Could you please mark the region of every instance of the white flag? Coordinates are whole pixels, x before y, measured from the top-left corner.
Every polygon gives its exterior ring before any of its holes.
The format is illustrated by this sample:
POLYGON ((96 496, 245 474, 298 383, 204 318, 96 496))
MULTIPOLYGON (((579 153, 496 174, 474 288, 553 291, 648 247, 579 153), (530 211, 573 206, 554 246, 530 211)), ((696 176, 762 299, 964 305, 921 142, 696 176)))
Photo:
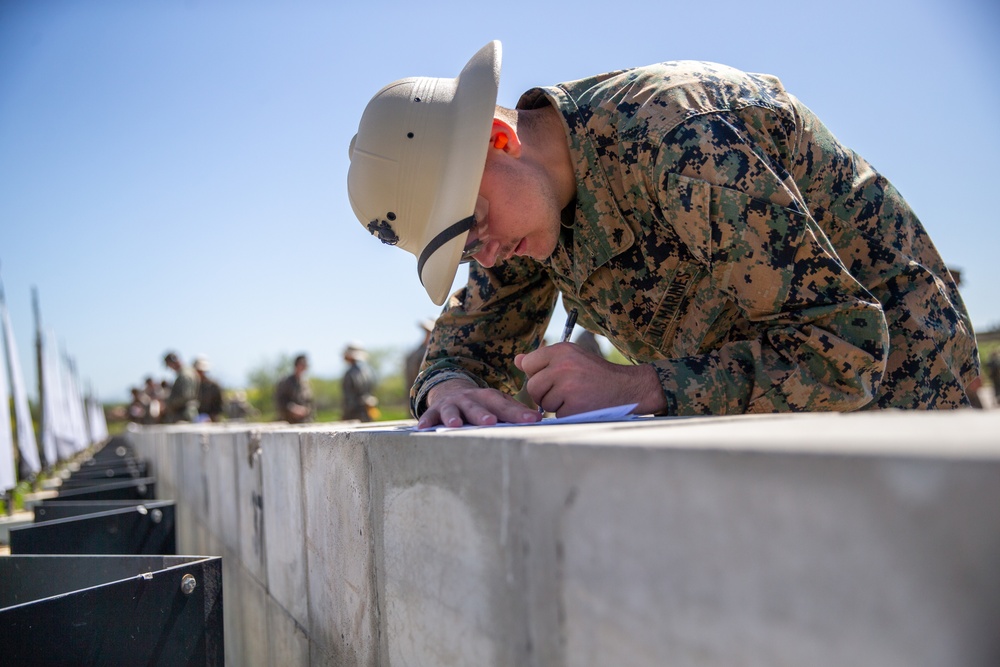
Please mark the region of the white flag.
POLYGON ((108 430, 103 408, 100 402, 97 398, 92 396, 88 401, 89 412, 88 410, 91 443, 94 444, 104 441, 108 438, 108 430))
POLYGON ((20 366, 17 347, 12 328, 8 310, 4 306, 2 310, 4 332, 6 343, 6 350, 17 425, 17 435, 18 447, 23 464, 33 473, 39 472, 41 468, 39 453, 30 411, 26 388, 20 366))
POLYGON ((13 438, 10 419, 6 366, 0 357, 0 490, 5 491, 16 487, 16 475, 14 467, 13 438))
POLYGON ((65 360, 64 370, 66 381, 66 389, 67 407, 71 428, 71 436, 76 452, 84 449, 90 444, 89 433, 86 422, 84 406, 79 387, 75 370, 75 363, 67 356, 65 360))
POLYGON ((62 366, 55 335, 50 331, 44 337, 42 360, 42 370, 44 381, 43 416, 43 427, 42 440, 47 463, 52 466, 59 461, 70 458, 75 452, 73 444, 64 395, 62 366))

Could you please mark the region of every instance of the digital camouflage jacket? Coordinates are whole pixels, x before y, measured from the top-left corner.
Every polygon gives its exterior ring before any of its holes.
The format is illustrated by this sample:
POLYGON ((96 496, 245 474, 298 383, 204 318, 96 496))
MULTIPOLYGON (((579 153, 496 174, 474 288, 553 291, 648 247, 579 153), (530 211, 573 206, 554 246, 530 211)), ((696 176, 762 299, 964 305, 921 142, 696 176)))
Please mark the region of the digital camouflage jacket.
POLYGON ((579 324, 605 337, 632 362, 654 364, 672 415, 880 408, 955 408, 969 404, 964 387, 979 374, 979 360, 970 320, 951 276, 919 220, 892 185, 859 156, 841 144, 776 78, 701 62, 670 62, 528 91, 520 98, 519 109, 553 104, 563 115, 577 182, 576 200, 564 212, 564 228, 556 250, 544 263, 520 256, 489 270, 472 263, 467 286, 451 296, 436 325, 424 366, 411 393, 411 407, 418 416, 425 408, 426 392, 436 383, 460 375, 513 394, 524 380, 513 361, 515 354, 537 348, 559 292, 567 307, 579 308, 579 324))
POLYGON ((181 421, 196 422, 198 413, 198 391, 199 383, 198 378, 194 370, 186 366, 182 366, 177 375, 171 387, 170 392, 165 401, 165 409, 164 422, 171 423, 181 421))
POLYGON ((275 390, 275 402, 278 414, 281 419, 290 423, 300 423, 312 421, 313 397, 311 387, 307 378, 292 373, 278 383, 275 390), (289 409, 290 403, 308 408, 310 412, 310 416, 303 418, 296 417, 289 409))

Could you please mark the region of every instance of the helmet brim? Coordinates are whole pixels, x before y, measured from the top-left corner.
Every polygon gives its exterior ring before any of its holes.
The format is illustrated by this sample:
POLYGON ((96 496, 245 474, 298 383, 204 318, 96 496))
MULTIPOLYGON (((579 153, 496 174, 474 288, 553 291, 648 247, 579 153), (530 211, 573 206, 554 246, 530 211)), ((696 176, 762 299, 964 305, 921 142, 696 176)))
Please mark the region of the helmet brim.
MULTIPOLYGON (((446 230, 456 223, 473 215, 486 160, 498 92, 501 66, 501 46, 499 41, 494 40, 478 51, 468 62, 455 80, 455 91, 452 103, 454 110, 448 154, 426 230, 421 255, 446 230)), ((418 267, 418 276, 428 295, 436 305, 442 305, 447 298, 455 279, 469 231, 463 231, 431 249, 418 267)))

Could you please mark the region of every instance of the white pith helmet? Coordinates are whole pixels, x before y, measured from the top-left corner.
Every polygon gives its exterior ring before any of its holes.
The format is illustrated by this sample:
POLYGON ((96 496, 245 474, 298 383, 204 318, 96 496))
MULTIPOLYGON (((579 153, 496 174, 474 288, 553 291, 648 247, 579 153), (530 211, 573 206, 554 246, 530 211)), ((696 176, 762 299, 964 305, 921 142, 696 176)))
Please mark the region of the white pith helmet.
POLYGON ((352 342, 345 347, 344 356, 347 359, 359 361, 366 361, 368 358, 368 352, 360 343, 352 342))
POLYGON ((501 43, 495 40, 483 47, 469 60, 457 78, 414 77, 398 80, 381 89, 368 103, 349 149, 348 193, 351 205, 362 226, 385 243, 397 245, 418 258, 418 275, 432 302, 442 306, 453 283, 473 218, 491 134, 501 67, 501 43))

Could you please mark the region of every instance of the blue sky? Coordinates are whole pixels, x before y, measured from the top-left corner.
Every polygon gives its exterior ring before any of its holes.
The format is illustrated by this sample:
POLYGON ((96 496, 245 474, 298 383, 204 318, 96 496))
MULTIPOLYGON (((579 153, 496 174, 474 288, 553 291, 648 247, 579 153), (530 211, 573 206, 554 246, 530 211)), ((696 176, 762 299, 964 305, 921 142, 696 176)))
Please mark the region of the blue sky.
POLYGON ((983 0, 680 3, 661 0, 556 3, 388 2, 342 3, 255 1, 0 0, 0 270, 29 387, 35 387, 31 286, 39 291, 43 323, 76 361, 81 378, 104 400, 119 400, 146 375, 170 377, 160 362, 164 351, 175 348, 186 360, 205 353, 224 384, 243 385, 248 370, 288 353, 309 352, 316 376, 340 375, 343 345, 355 339, 372 348, 408 348, 421 338, 415 322, 437 312, 417 280, 413 256, 383 247, 356 223, 346 195, 347 147, 367 100, 384 84, 407 75, 455 76, 470 55, 492 38, 502 40, 504 52, 499 103, 512 106, 523 89, 673 58, 710 60, 777 76, 843 140, 890 178, 918 213, 948 264, 962 269, 966 302, 977 329, 1000 327, 997 260, 1000 238, 995 201, 1000 145, 999 5, 983 0))

